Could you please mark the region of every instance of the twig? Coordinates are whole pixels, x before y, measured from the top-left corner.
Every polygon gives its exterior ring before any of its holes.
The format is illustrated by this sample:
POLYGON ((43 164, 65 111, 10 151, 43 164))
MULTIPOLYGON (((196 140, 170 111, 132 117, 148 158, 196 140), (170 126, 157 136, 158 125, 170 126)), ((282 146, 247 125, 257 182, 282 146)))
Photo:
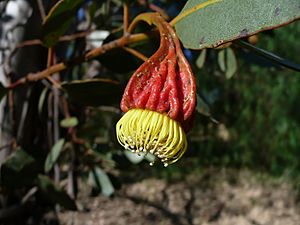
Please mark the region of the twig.
POLYGON ((51 91, 48 96, 47 103, 47 110, 48 108, 47 113, 48 111, 47 120, 47 133, 48 143, 48 147, 50 150, 53 145, 52 125, 53 111, 52 104, 53 94, 51 91))
POLYGON ((46 16, 45 10, 43 5, 42 0, 37 0, 37 3, 40 15, 42 19, 43 22, 44 20, 44 19, 46 16))
POLYGON ((132 48, 127 47, 123 47, 123 49, 131 54, 144 61, 147 61, 148 59, 148 57, 147 57, 141 53, 136 50, 132 48))
POLYGON ((37 192, 38 188, 35 186, 33 187, 27 192, 23 198, 22 197, 21 203, 24 204, 37 192))
POLYGON ((12 146, 14 143, 12 140, 11 142, 2 146, 0 146, 0 151, 12 146))
POLYGON ((276 63, 280 65, 295 71, 300 72, 300 65, 289 60, 281 57, 273 53, 263 49, 257 47, 251 44, 244 41, 239 40, 239 41, 234 42, 238 45, 249 50, 262 57, 266 59, 272 61, 270 62, 276 63))
POLYGON ((155 12, 158 12, 165 20, 169 20, 169 16, 163 9, 156 5, 152 3, 150 3, 149 6, 149 8, 155 12))
MULTIPOLYGON (((53 90, 53 97, 54 95, 53 102, 53 133, 54 143, 58 143, 56 142, 58 141, 60 136, 59 123, 59 91, 58 89, 54 87, 53 90)), ((59 183, 60 179, 60 169, 58 164, 56 163, 55 162, 54 169, 54 179, 57 184, 59 183)))
POLYGON ((128 1, 124 1, 126 2, 123 5, 123 34, 124 36, 127 35, 127 31, 129 23, 129 5, 128 1))
POLYGON ((21 137, 22 139, 24 129, 25 121, 26 119, 29 106, 29 99, 31 95, 32 89, 33 88, 28 88, 27 92, 26 93, 26 98, 22 108, 20 121, 19 124, 17 132, 17 141, 20 141, 21 137))
MULTIPOLYGON (((14 56, 18 49, 29 46, 40 45, 42 45, 42 41, 39 39, 34 39, 30 40, 27 40, 20 43, 16 45, 14 49, 12 50, 7 58, 4 69, 5 69, 5 73, 8 74, 10 73, 10 69, 9 68, 11 67, 10 64, 12 57, 14 56)), ((65 35, 59 38, 59 42, 65 42, 74 40, 85 37, 93 31, 94 30, 89 30, 69 35, 65 35)))
POLYGON ((70 154, 70 158, 71 156, 68 170, 68 179, 67 192, 73 200, 75 197, 75 182, 76 180, 74 178, 74 167, 75 159, 75 155, 73 151, 73 149, 71 149, 70 154))
POLYGON ((57 81, 51 77, 47 77, 48 80, 52 83, 55 88, 60 89, 61 89, 61 84, 57 81))
POLYGON ((49 47, 51 48, 48 48, 48 52, 47 63, 47 67, 51 67, 49 66, 53 65, 54 61, 54 51, 53 47, 49 47))
POLYGON ((112 49, 122 47, 126 45, 144 40, 149 39, 149 35, 153 35, 155 33, 156 35, 156 32, 152 32, 148 34, 148 35, 144 33, 129 35, 127 35, 113 41, 103 45, 88 52, 83 56, 75 58, 72 60, 65 62, 61 62, 52 66, 49 67, 42 71, 35 73, 30 73, 26 76, 21 78, 7 87, 8 89, 12 89, 18 86, 27 82, 32 82, 40 80, 50 76, 55 73, 57 73, 64 70, 69 66, 76 65, 86 61, 88 61, 112 49))

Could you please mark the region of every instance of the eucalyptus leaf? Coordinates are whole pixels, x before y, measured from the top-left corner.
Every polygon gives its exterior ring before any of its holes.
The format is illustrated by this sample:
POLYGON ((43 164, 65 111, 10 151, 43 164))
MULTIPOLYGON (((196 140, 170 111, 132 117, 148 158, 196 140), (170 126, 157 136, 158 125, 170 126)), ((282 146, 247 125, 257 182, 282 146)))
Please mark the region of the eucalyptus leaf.
POLYGON ((196 64, 198 68, 202 68, 205 62, 206 57, 207 49, 203 49, 199 55, 196 61, 196 64))
POLYGON ((45 87, 42 92, 39 98, 38 107, 38 111, 40 115, 42 112, 43 107, 47 94, 48 89, 49 88, 45 87))
POLYGON ((63 148, 65 141, 64 139, 59 139, 54 145, 51 150, 48 154, 46 159, 44 167, 45 171, 45 172, 49 172, 53 167, 57 160, 63 148))
POLYGON ((285 25, 300 18, 300 4, 299 0, 263 0, 206 0, 189 0, 184 7, 176 20, 175 26, 177 34, 185 47, 193 49, 201 49, 209 47, 216 47, 227 42, 255 34, 255 33, 285 25))
POLYGON ((209 107, 203 99, 197 94, 197 102, 196 111, 201 114, 205 116, 209 117, 211 116, 210 109, 209 107))
POLYGON ((60 0, 54 5, 46 17, 43 23, 42 30, 42 40, 43 44, 47 47, 51 47, 55 45, 59 39, 59 37, 63 35, 67 30, 74 19, 78 10, 82 5, 84 2, 84 0, 60 0))
POLYGON ((68 117, 70 118, 66 118, 60 121, 60 126, 66 128, 74 127, 78 125, 78 119, 75 117, 68 117))
POLYGON ((115 190, 113 185, 109 177, 105 171, 103 171, 100 167, 96 167, 90 172, 89 176, 89 180, 93 187, 102 191, 100 192, 105 196, 111 196, 114 192, 115 190))
POLYGON ((226 71, 225 62, 225 49, 223 49, 219 51, 218 54, 218 63, 221 70, 221 71, 225 72, 226 71))
POLYGON ((237 69, 237 60, 233 50, 231 48, 227 48, 225 49, 226 53, 226 70, 225 75, 227 79, 229 79, 236 73, 237 69))
POLYGON ((37 174, 38 168, 37 163, 34 158, 30 154, 23 150, 24 149, 19 148, 12 153, 1 166, 1 182, 5 185, 9 187, 20 187, 31 184, 35 178, 37 174))

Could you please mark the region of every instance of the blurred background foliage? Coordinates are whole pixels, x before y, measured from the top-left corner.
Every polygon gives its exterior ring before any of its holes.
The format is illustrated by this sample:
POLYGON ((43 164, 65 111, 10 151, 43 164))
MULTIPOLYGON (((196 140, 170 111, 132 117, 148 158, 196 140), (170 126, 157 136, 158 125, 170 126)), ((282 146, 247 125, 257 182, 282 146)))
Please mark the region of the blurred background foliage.
MULTIPOLYGON (((133 72, 143 62, 124 49, 115 49, 90 61, 70 67, 53 78, 24 85, 13 90, 13 106, 10 98, 5 98, 4 115, 1 125, 3 132, 9 134, 9 145, 0 145, 1 151, 5 150, 6 154, 1 156, 1 195, 0 208, 11 210, 15 205, 26 208, 38 205, 41 212, 48 210, 57 204, 67 209, 73 210, 77 208, 75 200, 82 183, 88 184, 92 189, 91 194, 95 195, 101 193, 110 197, 124 181, 124 177, 129 177, 133 180, 140 178, 139 173, 152 175, 166 178, 208 167, 250 168, 256 171, 264 171, 276 176, 286 176, 300 181, 300 156, 300 117, 298 103, 300 95, 300 77, 298 72, 283 67, 258 55, 234 42, 226 49, 184 50, 196 76, 198 93, 198 103, 194 129, 189 135, 189 149, 181 161, 167 168, 157 164, 153 167, 149 167, 151 156, 143 158, 124 151, 117 142, 115 136, 115 124, 121 116, 119 102, 126 83, 133 72)), ((122 1, 80 1, 73 12, 75 19, 66 22, 66 27, 61 31, 57 31, 59 35, 90 31, 81 37, 58 43, 54 47, 56 61, 68 60, 83 55, 85 51, 98 47, 102 42, 106 43, 122 35, 123 13, 122 1)), ((300 22, 295 22, 284 27, 269 31, 244 39, 258 47, 300 64, 299 51, 300 22)), ((23 60, 32 45, 18 51, 15 66, 11 65, 10 71, 6 74, 11 82, 30 72, 38 71, 46 67, 47 57, 46 48, 39 46, 34 50, 40 60, 31 62, 25 69, 23 60)), ((185 1, 132 1, 130 5, 130 19, 142 12, 163 10, 171 19, 179 13, 185 1)), ((28 1, 33 10, 31 18, 24 24, 26 32, 22 40, 28 40, 45 37, 45 28, 39 22, 34 32, 27 26, 30 20, 41 21, 40 15, 36 1, 28 1)), ((149 57, 158 48, 159 40, 156 36, 149 40, 129 46, 149 57)), ((47 13, 56 1, 42 1, 44 9, 47 13)), ((58 37, 49 36, 46 42, 50 47, 58 37)), ((1 211, 2 219, 12 219, 5 212, 1 211)), ((143 24, 138 28, 140 32, 150 29, 143 24)), ((46 33, 51 33, 52 25, 46 33)), ((2 3, 3 10, 8 6, 2 3)))

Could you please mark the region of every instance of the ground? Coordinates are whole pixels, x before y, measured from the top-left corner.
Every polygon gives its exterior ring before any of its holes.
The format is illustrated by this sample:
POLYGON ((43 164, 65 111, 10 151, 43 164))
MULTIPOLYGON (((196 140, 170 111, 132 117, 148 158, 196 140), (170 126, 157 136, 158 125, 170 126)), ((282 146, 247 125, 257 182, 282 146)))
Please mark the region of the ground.
POLYGON ((83 195, 79 197, 79 205, 81 209, 77 212, 63 212, 59 214, 60 223, 64 225, 145 225, 151 224, 160 225, 295 225, 300 224, 300 207, 297 201, 297 194, 290 182, 283 178, 271 178, 270 176, 247 170, 211 169, 207 169, 200 172, 193 172, 187 175, 172 180, 149 177, 144 178, 137 182, 129 182, 125 184, 110 198, 102 196, 92 197, 83 195))

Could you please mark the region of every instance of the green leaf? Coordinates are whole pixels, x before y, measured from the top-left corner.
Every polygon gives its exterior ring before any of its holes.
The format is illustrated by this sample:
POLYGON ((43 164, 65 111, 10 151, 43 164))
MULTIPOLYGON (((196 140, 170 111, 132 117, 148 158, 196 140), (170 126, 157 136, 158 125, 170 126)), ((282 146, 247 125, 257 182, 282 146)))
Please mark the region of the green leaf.
POLYGON ((46 97, 48 89, 49 88, 45 87, 42 92, 39 99, 38 106, 38 111, 40 115, 42 112, 43 107, 46 97))
POLYGON ((68 117, 70 118, 66 118, 60 121, 60 126, 66 128, 74 127, 78 125, 78 119, 75 117, 68 117))
POLYGON ((40 192, 45 199, 54 204, 58 203, 60 205, 67 209, 72 210, 76 210, 77 208, 74 200, 61 188, 50 179, 46 176, 42 175, 39 175, 37 180, 37 184, 40 192))
POLYGON ((10 155, 2 165, 1 168, 1 183, 2 183, 9 187, 20 187, 31 184, 35 178, 37 174, 37 164, 35 160, 32 156, 22 149, 17 149, 10 155))
POLYGON ((59 39, 59 37, 63 35, 65 33, 76 16, 77 11, 84 2, 84 0, 60 0, 60 1, 56 3, 52 9, 50 11, 44 21, 42 28, 42 40, 43 44, 47 47, 51 47, 55 45, 59 39))
POLYGON ((63 148, 65 141, 64 139, 59 139, 54 145, 48 155, 45 162, 44 168, 45 172, 49 172, 53 167, 59 156, 63 148))
POLYGON ((0 103, 2 99, 6 94, 7 92, 7 90, 0 81, 0 103))
POLYGON ((236 57, 233 50, 231 48, 227 48, 225 49, 226 53, 226 70, 225 75, 227 79, 229 79, 236 73, 237 69, 237 62, 236 57))
POLYGON ((221 71, 225 72, 226 71, 225 62, 225 49, 223 49, 219 51, 218 54, 218 63, 220 67, 221 71))
POLYGON ((209 117, 211 116, 210 109, 209 107, 203 99, 197 94, 197 102, 196 111, 201 114, 205 116, 209 117))
POLYGON ((300 4, 299 0, 263 0, 222 0, 218 1, 196 0, 189 0, 186 4, 181 12, 175 25, 176 31, 180 39, 186 48, 199 49, 210 47, 215 47, 224 43, 260 32, 264 30, 271 29, 284 25, 300 18, 300 4), (208 3, 206 7, 199 8, 198 6, 204 3, 208 3))
POLYGON ((101 168, 97 167, 96 167, 90 172, 89 177, 89 181, 92 183, 93 187, 94 187, 100 190, 101 188, 101 193, 105 196, 109 196, 113 194, 115 190, 111 181, 109 177, 106 172, 104 172, 101 168))
POLYGON ((63 88, 74 101, 83 105, 88 106, 110 105, 115 102, 119 101, 122 95, 123 87, 116 81, 108 79, 102 79, 98 78, 100 79, 81 80, 64 83, 62 85, 63 88))
POLYGON ((198 68, 202 68, 205 62, 207 50, 205 49, 203 49, 200 54, 196 61, 196 64, 198 68))

